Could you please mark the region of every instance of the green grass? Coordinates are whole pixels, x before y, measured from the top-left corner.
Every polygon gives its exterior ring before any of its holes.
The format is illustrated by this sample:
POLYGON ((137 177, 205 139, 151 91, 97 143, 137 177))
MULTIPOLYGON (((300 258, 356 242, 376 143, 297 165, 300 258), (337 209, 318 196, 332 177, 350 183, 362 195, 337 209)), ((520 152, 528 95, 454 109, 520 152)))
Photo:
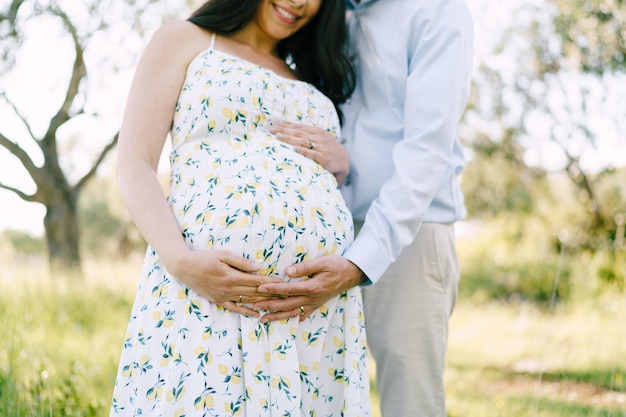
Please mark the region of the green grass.
MULTIPOLYGON (((556 417, 569 416, 626 417, 626 303, 624 296, 611 295, 575 305, 560 305, 553 311, 527 303, 477 302, 463 298, 456 309, 451 324, 446 382, 450 417, 556 417)), ((19 266, 4 260, 0 279, 0 417, 107 416, 118 359, 140 267, 140 259, 123 263, 87 263, 87 280, 77 282, 61 277, 49 277, 41 263, 20 262, 19 266)), ((373 392, 374 417, 379 417, 377 394, 373 392)))
POLYGON ((493 303, 474 305, 468 302, 461 302, 454 314, 451 325, 446 381, 450 416, 526 416, 534 417, 584 416, 625 417, 626 413, 626 308, 624 296, 611 298, 569 307, 562 306, 552 312, 527 304, 511 304, 493 303))
POLYGON ((133 293, 125 279, 134 284, 138 272, 132 271, 128 277, 125 270, 109 271, 105 268, 92 269, 86 281, 69 281, 63 277, 49 277, 42 266, 5 267, 0 278, 0 315, 2 319, 2 336, 0 343, 0 415, 7 417, 36 416, 107 416, 112 387, 133 293))

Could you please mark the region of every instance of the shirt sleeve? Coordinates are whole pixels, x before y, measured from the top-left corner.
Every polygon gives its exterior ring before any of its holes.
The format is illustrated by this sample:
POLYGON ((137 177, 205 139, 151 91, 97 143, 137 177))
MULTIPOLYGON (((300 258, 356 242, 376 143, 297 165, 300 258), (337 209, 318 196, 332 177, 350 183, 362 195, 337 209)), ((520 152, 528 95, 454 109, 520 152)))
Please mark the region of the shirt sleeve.
MULTIPOLYGON (((472 64, 473 32, 471 17, 468 10, 464 7, 449 10, 432 8, 429 15, 412 26, 417 28, 408 45, 414 45, 410 51, 404 110, 404 137, 393 147, 392 156, 394 168, 392 176, 383 184, 376 199, 372 203, 365 217, 365 222, 357 237, 343 256, 361 269, 367 278, 365 285, 376 283, 405 247, 413 241, 422 223, 424 215, 446 175, 446 171, 452 169, 453 150, 457 137, 457 127, 466 105, 469 94, 472 64)), ((459 2, 432 2, 437 3, 453 3, 458 6, 459 2)))

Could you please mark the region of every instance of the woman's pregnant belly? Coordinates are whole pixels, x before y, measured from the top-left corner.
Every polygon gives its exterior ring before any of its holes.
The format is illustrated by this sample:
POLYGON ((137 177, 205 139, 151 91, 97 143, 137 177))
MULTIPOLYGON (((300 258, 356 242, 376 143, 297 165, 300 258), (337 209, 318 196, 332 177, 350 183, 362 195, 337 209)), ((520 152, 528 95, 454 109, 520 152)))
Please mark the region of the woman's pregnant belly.
POLYGON ((264 266, 263 274, 282 276, 284 268, 293 263, 332 253, 341 254, 353 237, 352 218, 338 189, 333 175, 311 160, 293 151, 290 146, 268 139, 234 146, 231 142, 226 146, 207 145, 204 141, 180 148, 172 158, 172 174, 169 200, 174 214, 178 220, 184 237, 192 249, 222 248, 247 257, 264 266))

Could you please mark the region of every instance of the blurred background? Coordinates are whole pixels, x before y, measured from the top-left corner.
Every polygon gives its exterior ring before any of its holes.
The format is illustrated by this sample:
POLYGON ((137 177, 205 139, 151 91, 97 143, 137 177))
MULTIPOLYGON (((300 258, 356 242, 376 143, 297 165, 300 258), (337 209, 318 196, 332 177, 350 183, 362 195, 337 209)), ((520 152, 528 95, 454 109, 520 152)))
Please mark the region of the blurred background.
MULTIPOLYGON (((451 324, 446 382, 450 416, 526 416, 626 416, 626 246, 624 242, 626 217, 626 6, 622 0, 467 0, 475 20, 475 64, 471 99, 459 129, 469 163, 461 177, 469 215, 457 227, 462 273, 459 301, 451 324)), ((0 0, 0 416, 107 416, 116 368, 145 246, 121 202, 116 188, 114 150, 126 96, 139 54, 156 28, 167 20, 186 17, 200 2, 165 0, 0 0)), ((164 188, 167 184, 167 148, 161 166, 164 188)), ((373 402, 377 404, 375 376, 372 372, 373 402)))

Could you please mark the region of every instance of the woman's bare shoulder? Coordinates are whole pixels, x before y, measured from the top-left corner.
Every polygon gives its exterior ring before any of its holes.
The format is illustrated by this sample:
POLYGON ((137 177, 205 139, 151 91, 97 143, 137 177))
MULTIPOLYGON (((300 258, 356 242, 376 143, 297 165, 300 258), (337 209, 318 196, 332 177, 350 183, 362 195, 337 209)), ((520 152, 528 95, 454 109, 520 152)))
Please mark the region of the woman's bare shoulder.
POLYGON ((186 55, 194 55, 206 47, 210 44, 211 32, 198 26, 193 23, 186 20, 175 20, 164 23, 161 27, 155 31, 151 41, 159 44, 163 47, 169 50, 177 51, 186 55))

